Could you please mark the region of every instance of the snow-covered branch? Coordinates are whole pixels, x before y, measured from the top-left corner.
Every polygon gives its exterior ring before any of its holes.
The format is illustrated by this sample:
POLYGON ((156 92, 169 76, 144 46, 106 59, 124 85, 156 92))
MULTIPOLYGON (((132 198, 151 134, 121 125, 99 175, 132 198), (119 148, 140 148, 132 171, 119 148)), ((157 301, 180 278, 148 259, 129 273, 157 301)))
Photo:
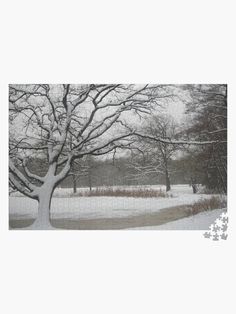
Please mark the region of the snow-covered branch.
POLYGON ((28 168, 26 164, 26 161, 23 162, 23 167, 25 172, 28 177, 36 180, 42 183, 46 182, 45 181, 45 178, 32 173, 28 168))
POLYGON ((140 133, 135 131, 134 133, 132 134, 142 138, 151 140, 156 142, 160 142, 164 144, 177 145, 209 145, 219 143, 226 143, 226 141, 225 140, 221 141, 222 140, 201 141, 197 141, 191 140, 193 141, 183 140, 176 140, 168 138, 155 137, 150 135, 140 133))
POLYGON ((14 175, 14 177, 18 178, 21 183, 30 191, 32 192, 33 191, 36 189, 36 186, 31 183, 23 174, 13 163, 10 159, 9 164, 9 168, 10 172, 14 175))

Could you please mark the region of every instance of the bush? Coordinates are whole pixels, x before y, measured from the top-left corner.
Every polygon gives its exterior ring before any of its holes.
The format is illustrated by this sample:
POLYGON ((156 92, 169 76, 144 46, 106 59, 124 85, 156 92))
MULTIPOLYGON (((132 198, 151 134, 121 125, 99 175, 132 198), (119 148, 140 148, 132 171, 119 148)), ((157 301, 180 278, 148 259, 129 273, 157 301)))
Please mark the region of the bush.
POLYGON ((161 190, 145 189, 122 189, 102 188, 97 188, 91 191, 86 191, 80 192, 77 194, 78 196, 87 197, 101 196, 116 197, 125 197, 144 198, 165 197, 169 197, 168 194, 167 194, 160 189, 161 190))
POLYGON ((222 194, 226 195, 227 194, 223 192, 225 191, 218 189, 220 188, 211 188, 204 186, 200 186, 198 189, 198 194, 222 194))
POLYGON ((194 215, 201 212, 215 209, 226 208, 227 206, 227 202, 226 197, 222 196, 212 196, 211 198, 207 199, 202 199, 198 201, 193 204, 188 206, 187 209, 189 215, 194 215))

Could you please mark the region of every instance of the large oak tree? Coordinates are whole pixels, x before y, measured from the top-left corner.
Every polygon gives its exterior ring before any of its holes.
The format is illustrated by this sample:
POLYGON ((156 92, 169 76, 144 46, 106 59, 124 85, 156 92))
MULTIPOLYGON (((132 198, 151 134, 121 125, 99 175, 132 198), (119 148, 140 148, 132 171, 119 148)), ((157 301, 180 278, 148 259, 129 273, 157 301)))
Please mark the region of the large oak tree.
POLYGON ((149 112, 150 106, 156 104, 158 86, 138 85, 104 84, 91 85, 72 85, 68 84, 60 85, 39 84, 29 85, 9 85, 10 134, 10 148, 9 175, 10 185, 26 196, 38 201, 38 217, 30 228, 35 229, 48 229, 52 228, 50 221, 50 207, 53 191, 58 185, 70 172, 74 160, 90 155, 102 155, 108 153, 118 146, 125 146, 129 141, 129 136, 133 133, 126 128, 123 120, 125 116, 135 114, 143 115, 149 112), (43 176, 29 169, 28 164, 34 158, 42 158, 47 165, 47 171, 43 176))

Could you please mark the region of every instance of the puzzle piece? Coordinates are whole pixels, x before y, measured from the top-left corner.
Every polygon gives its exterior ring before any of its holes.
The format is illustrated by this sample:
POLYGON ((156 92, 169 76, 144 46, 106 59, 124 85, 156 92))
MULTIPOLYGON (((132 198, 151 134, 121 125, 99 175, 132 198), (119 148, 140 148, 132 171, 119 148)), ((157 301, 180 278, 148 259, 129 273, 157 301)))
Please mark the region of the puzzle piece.
POLYGON ((220 239, 225 240, 226 240, 228 236, 227 231, 228 225, 228 220, 227 213, 222 213, 219 218, 216 219, 214 223, 209 226, 209 231, 206 232, 202 235, 206 238, 211 239, 214 241, 219 241, 220 239))
POLYGON ((210 238, 211 237, 211 233, 209 232, 205 232, 204 235, 205 238, 210 238))
POLYGON ((229 235, 224 233, 221 235, 221 239, 226 240, 228 236, 229 235))
POLYGON ((221 228, 217 225, 215 224, 213 228, 213 231, 217 233, 217 231, 221 230, 221 228))
POLYGON ((226 232, 228 227, 227 224, 223 224, 221 230, 224 232, 226 232))

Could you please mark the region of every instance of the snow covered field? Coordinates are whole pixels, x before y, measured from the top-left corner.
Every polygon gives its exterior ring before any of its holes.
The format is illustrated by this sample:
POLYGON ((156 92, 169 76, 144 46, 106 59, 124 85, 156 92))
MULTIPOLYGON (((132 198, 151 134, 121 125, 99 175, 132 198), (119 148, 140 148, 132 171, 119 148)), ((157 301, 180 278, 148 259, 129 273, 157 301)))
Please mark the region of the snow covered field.
MULTIPOLYGON (((199 194, 192 194, 192 188, 187 185, 174 185, 171 191, 170 197, 164 198, 141 198, 119 197, 67 197, 72 194, 72 189, 57 189, 52 200, 51 213, 51 218, 56 219, 60 218, 75 219, 116 218, 138 216, 138 215, 156 213, 170 207, 182 205, 191 204, 203 198, 209 198, 213 195, 199 194)), ((37 201, 24 197, 11 196, 9 202, 9 209, 10 219, 35 218, 37 215, 37 201)), ((164 190, 164 186, 146 186, 146 188, 160 189, 164 190)), ((126 187, 134 189, 137 187, 126 187)))

